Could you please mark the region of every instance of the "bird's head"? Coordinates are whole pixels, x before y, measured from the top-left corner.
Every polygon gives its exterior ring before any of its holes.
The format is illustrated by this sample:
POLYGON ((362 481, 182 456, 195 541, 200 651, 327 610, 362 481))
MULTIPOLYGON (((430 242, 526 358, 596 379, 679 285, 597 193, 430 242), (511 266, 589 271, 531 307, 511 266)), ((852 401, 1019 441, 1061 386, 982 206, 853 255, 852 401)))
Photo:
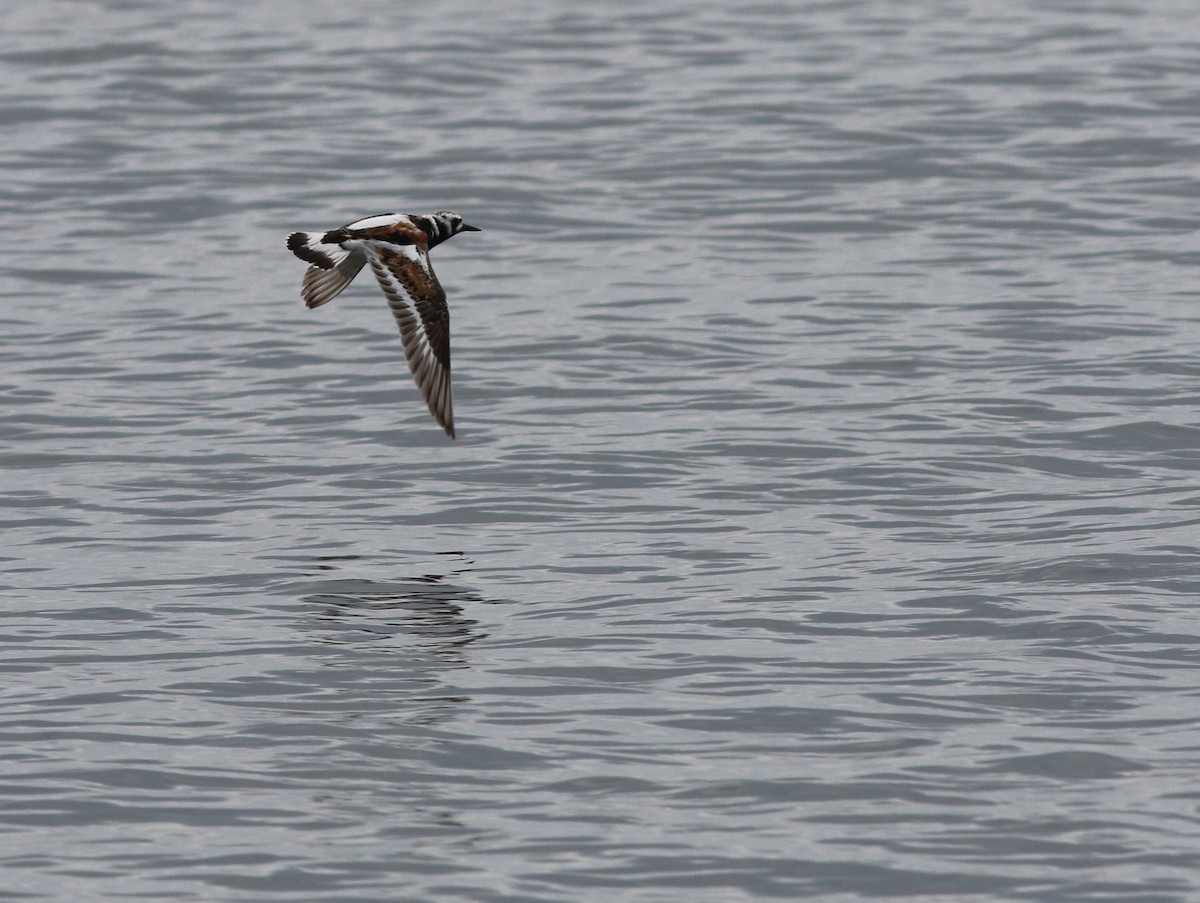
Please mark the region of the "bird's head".
POLYGON ((435 217, 447 226, 451 235, 464 231, 473 232, 482 230, 477 227, 472 226, 465 223, 459 214, 449 211, 441 211, 435 214, 435 217))

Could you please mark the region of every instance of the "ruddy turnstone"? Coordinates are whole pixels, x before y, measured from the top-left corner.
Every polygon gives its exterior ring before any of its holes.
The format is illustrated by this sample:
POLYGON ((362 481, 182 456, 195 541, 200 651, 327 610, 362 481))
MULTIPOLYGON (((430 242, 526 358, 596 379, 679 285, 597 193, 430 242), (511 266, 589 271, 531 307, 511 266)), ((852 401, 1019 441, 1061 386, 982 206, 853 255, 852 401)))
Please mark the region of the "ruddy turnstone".
POLYGON ((481 231, 465 223, 457 213, 445 211, 427 215, 382 214, 368 217, 323 233, 294 232, 287 237, 287 246, 296 256, 311 265, 304 275, 301 295, 310 310, 332 300, 346 288, 366 263, 370 264, 399 327, 406 359, 431 413, 451 438, 455 436, 451 393, 449 312, 444 291, 430 265, 428 250, 462 231, 481 231))

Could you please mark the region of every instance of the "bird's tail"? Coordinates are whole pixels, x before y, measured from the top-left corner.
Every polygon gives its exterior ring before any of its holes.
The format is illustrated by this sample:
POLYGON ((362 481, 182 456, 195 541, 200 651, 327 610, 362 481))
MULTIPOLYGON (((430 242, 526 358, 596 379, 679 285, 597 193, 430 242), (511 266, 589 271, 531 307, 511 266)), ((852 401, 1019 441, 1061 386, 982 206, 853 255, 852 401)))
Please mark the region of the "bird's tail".
POLYGON ((304 276, 302 286, 302 296, 307 308, 314 308, 331 300, 344 290, 364 266, 367 257, 360 251, 349 251, 342 248, 340 244, 324 242, 321 236, 303 232, 298 232, 288 235, 287 246, 297 257, 311 264, 304 276))

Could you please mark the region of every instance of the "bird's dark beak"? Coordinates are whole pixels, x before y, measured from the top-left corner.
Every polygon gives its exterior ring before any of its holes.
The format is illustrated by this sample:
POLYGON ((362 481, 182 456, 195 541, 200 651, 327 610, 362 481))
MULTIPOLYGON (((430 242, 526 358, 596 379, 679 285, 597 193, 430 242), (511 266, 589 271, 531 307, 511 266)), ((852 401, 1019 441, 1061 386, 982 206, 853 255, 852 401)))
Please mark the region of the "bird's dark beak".
POLYGON ((479 228, 463 223, 461 226, 460 231, 483 231, 479 228))

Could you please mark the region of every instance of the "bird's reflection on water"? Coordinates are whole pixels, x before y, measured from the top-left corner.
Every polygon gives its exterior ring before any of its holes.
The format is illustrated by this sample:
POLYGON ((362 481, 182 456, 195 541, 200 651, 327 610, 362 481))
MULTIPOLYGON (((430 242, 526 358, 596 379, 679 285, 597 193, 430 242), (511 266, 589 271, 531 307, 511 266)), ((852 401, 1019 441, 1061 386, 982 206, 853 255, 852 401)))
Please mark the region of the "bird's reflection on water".
MULTIPOLYGON (((465 664, 464 648, 486 635, 477 630, 478 621, 464 615, 464 606, 486 601, 478 592, 455 581, 471 569, 464 566, 448 567, 441 573, 427 573, 395 580, 376 580, 347 577, 311 581, 305 585, 304 602, 317 607, 315 616, 322 626, 317 639, 322 642, 339 645, 395 641, 410 651, 419 651, 436 656, 445 664, 465 664)), ((347 570, 345 563, 357 560, 358 556, 327 556, 319 558, 308 577, 315 577, 322 572, 347 570)))

